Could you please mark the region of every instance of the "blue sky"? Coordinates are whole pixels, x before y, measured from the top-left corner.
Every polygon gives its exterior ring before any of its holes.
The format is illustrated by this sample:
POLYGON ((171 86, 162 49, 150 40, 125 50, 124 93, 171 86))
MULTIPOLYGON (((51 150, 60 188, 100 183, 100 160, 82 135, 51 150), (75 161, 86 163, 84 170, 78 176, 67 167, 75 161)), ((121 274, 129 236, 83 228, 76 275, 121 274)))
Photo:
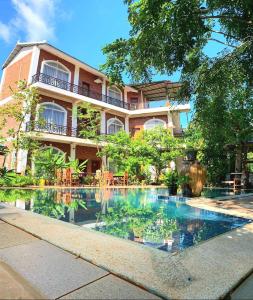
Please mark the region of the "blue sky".
MULTIPOLYGON (((0 64, 2 65, 17 41, 34 41, 45 40, 64 51, 76 57, 97 68, 106 61, 102 53, 101 48, 108 43, 119 37, 127 37, 130 28, 127 18, 127 7, 123 4, 123 0, 0 0, 0 64)), ((207 53, 211 56, 215 54, 222 49, 221 45, 212 42, 206 49, 207 53)), ((179 73, 167 79, 176 81, 179 80, 179 73)), ((155 79, 160 79, 158 75, 155 79)))

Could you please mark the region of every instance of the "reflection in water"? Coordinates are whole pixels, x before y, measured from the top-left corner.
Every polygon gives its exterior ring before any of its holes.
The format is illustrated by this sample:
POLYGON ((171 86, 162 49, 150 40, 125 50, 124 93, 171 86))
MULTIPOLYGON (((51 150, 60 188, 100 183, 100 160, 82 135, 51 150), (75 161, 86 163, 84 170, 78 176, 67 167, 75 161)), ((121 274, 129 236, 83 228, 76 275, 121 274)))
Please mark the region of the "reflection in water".
POLYGON ((243 225, 250 221, 245 219, 233 217, 188 206, 182 197, 168 197, 167 189, 108 189, 104 188, 98 189, 68 189, 58 189, 20 190, 16 189, 0 190, 0 201, 8 202, 11 205, 82 226, 91 228, 111 235, 130 240, 166 251, 173 252, 184 249, 197 243, 243 225))

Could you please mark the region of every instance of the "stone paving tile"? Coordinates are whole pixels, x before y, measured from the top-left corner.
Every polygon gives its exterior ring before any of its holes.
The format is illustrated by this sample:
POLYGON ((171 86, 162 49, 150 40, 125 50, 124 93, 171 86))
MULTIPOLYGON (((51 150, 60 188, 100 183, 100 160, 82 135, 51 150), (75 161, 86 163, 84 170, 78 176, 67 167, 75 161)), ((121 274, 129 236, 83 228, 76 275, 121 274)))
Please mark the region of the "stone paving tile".
POLYGON ((99 280, 86 286, 71 293, 66 295, 59 299, 162 299, 132 284, 113 275, 109 275, 99 280))
POLYGON ((11 247, 36 241, 38 241, 38 239, 31 235, 17 228, 6 223, 0 223, 0 249, 11 247))
POLYGON ((57 298, 85 285, 108 274, 109 273, 81 259, 76 259, 76 257, 58 248, 43 241, 39 241, 22 245, 14 247, 0 250, 0 259, 9 265, 35 288, 41 293, 50 299, 57 298))
POLYGON ((245 299, 252 300, 253 298, 253 274, 247 278, 231 295, 231 300, 241 300, 245 299))
POLYGON ((4 263, 0 261, 0 299, 44 299, 44 297, 40 294, 33 288, 31 287, 29 283, 24 280, 21 276, 12 270, 9 266, 4 263))

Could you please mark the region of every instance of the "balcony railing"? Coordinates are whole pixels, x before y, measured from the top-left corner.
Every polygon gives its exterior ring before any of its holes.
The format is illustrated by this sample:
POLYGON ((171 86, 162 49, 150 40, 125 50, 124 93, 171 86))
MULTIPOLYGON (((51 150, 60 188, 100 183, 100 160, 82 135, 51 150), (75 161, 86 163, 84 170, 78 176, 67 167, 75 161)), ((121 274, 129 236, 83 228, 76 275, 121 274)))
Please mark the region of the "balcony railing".
MULTIPOLYGON (((68 126, 64 126, 51 123, 48 123, 31 121, 26 123, 26 132, 30 132, 32 131, 42 133, 46 133, 64 136, 81 138, 94 139, 94 137, 91 133, 87 133, 87 137, 82 134, 81 135, 79 129, 68 126)), ((106 137, 106 134, 98 132, 97 131, 97 135, 106 137)))
POLYGON ((84 96, 86 96, 96 100, 129 110, 130 108, 129 103, 123 101, 97 92, 93 90, 87 89, 78 85, 76 85, 48 75, 43 73, 36 73, 32 78, 32 83, 40 82, 46 84, 62 89, 68 91, 84 96))

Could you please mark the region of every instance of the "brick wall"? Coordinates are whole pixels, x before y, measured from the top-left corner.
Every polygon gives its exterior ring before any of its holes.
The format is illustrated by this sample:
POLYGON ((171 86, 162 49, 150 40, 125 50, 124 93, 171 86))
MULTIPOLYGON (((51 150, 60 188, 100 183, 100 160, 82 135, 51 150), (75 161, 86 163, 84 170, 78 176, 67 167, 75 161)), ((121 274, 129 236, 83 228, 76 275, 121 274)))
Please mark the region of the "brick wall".
POLYGON ((33 53, 29 53, 14 63, 6 67, 5 72, 4 80, 1 93, 0 95, 0 99, 3 99, 10 96, 11 92, 10 87, 15 89, 16 85, 16 82, 20 80, 28 80, 29 73, 32 54, 33 53))
POLYGON ((84 160, 88 160, 86 170, 89 174, 90 173, 97 171, 94 169, 99 169, 101 165, 101 159, 96 156, 97 152, 97 149, 94 147, 76 146, 76 158, 82 161, 84 160))
POLYGON ((84 82, 88 84, 91 91, 94 91, 100 94, 102 93, 102 84, 98 84, 93 81, 99 77, 95 75, 86 71, 87 70, 80 69, 79 76, 79 85, 82 86, 82 82, 84 82))

